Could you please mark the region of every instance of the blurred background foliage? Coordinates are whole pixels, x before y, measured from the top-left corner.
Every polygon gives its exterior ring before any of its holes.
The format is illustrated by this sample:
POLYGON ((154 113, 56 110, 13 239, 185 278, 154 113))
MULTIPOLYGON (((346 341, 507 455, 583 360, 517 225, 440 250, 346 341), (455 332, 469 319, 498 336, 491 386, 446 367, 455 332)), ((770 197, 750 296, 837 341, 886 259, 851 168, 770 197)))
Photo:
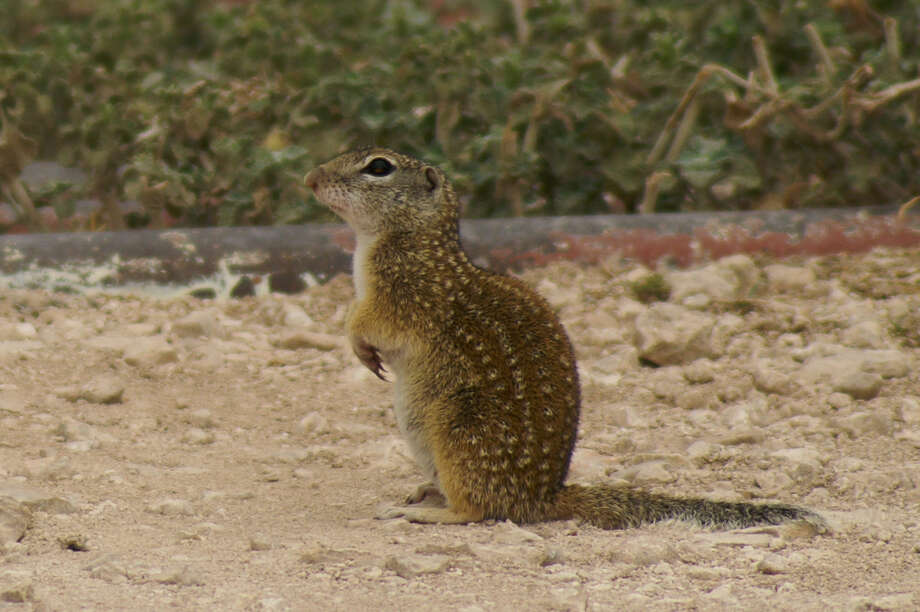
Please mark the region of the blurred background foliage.
POLYGON ((302 185, 302 175, 314 165, 356 145, 379 144, 413 154, 446 168, 463 197, 467 216, 543 215, 897 204, 920 192, 920 3, 889 0, 759 1, 515 0, 214 1, 178 0, 5 0, 0 27, 0 104, 5 126, 0 141, 0 197, 11 211, 0 230, 79 229, 291 223, 333 220, 302 185), (33 158, 83 170, 87 180, 55 180, 23 186, 19 174, 33 158))

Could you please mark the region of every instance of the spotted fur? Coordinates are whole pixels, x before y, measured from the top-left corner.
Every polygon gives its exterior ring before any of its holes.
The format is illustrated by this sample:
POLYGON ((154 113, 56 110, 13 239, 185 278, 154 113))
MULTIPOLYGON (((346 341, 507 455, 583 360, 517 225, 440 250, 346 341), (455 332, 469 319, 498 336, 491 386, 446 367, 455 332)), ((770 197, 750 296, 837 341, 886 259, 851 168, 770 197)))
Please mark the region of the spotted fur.
POLYGON ((386 367, 396 375, 395 418, 421 469, 447 501, 443 507, 418 504, 395 508, 385 514, 422 522, 462 523, 487 519, 509 519, 521 523, 577 517, 604 528, 624 528, 671 517, 719 527, 735 527, 802 519, 823 527, 821 519, 812 512, 792 506, 718 502, 653 495, 639 490, 564 484, 576 438, 580 407, 580 391, 574 352, 564 328, 545 300, 523 282, 474 266, 461 247, 458 224, 459 202, 442 170, 386 149, 368 148, 344 154, 311 171, 304 180, 323 203, 349 223, 358 237, 353 269, 357 296, 345 325, 361 362, 381 377, 386 367), (390 171, 383 177, 373 172, 390 171))

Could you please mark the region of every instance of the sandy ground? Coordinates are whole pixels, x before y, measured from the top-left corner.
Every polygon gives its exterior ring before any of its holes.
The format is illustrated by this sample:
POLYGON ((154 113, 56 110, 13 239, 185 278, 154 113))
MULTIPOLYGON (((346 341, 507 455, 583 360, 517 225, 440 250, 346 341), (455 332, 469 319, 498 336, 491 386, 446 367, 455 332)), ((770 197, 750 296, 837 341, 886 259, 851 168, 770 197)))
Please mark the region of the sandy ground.
POLYGON ((714 532, 676 521, 611 533, 572 521, 518 526, 506 522, 439 527, 373 519, 380 505, 401 501, 422 479, 394 425, 389 386, 361 368, 342 340, 344 310, 353 293, 347 276, 297 295, 220 301, 5 290, 0 301, 0 609, 265 610, 915 610, 920 603, 920 251, 775 262, 735 258, 695 270, 664 274, 673 289, 670 301, 649 306, 634 300, 630 285, 649 272, 615 259, 593 267, 560 264, 522 274, 557 308, 577 347, 584 390, 582 424, 570 480, 628 482, 662 492, 801 504, 821 512, 835 529, 831 536, 812 536, 788 527, 714 532))

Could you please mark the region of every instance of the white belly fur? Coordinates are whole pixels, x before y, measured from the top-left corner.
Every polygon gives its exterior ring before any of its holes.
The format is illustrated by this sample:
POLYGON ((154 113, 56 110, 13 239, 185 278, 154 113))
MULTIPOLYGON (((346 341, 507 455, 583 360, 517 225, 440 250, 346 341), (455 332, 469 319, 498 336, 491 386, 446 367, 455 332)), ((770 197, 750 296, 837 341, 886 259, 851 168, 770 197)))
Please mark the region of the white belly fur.
MULTIPOLYGON (((394 410, 398 426, 406 441, 413 457, 427 479, 440 488, 433 456, 429 446, 419 426, 413 424, 413 413, 410 381, 408 376, 407 357, 399 351, 381 351, 381 357, 388 370, 396 376, 394 404, 394 410)), ((368 292, 368 261, 375 243, 375 237, 358 233, 356 237, 356 246, 353 258, 353 280, 358 301, 364 299, 368 292)))
POLYGON ((408 445, 413 457, 427 479, 440 488, 434 458, 429 445, 418 423, 413 424, 413 414, 418 412, 412 408, 411 386, 406 370, 404 359, 397 358, 387 363, 388 368, 396 375, 394 405, 394 411, 398 426, 408 445))

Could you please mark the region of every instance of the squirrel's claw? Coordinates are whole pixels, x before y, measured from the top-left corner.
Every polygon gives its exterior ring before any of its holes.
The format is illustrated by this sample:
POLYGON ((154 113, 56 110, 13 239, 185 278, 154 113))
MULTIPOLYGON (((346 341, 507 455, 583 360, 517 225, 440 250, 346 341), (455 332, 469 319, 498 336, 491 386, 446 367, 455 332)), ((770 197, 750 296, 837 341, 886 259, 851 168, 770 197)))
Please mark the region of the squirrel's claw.
POLYGON ((361 362, 366 367, 379 378, 387 383, 389 381, 383 374, 387 373, 381 361, 378 349, 362 340, 359 340, 353 344, 353 349, 355 354, 361 362))

